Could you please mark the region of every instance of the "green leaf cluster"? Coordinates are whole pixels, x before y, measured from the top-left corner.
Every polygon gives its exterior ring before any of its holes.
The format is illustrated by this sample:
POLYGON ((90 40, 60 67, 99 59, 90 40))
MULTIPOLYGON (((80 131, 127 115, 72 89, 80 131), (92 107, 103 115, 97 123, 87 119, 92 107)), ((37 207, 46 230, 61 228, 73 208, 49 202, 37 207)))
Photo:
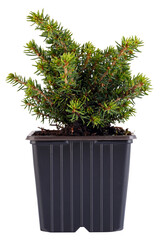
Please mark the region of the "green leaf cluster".
POLYGON ((24 90, 25 94, 23 101, 25 107, 33 114, 42 120, 48 119, 50 123, 54 122, 58 125, 72 126, 76 125, 83 126, 90 129, 108 126, 117 122, 123 122, 131 116, 135 114, 134 101, 135 98, 140 98, 148 93, 151 89, 151 84, 150 79, 143 74, 139 73, 133 77, 130 68, 131 60, 135 58, 137 52, 140 52, 139 47, 143 46, 143 42, 138 37, 134 36, 128 38, 122 37, 121 43, 116 42, 116 47, 110 46, 103 50, 96 48, 90 41, 82 45, 75 42, 70 31, 64 28, 56 21, 52 19, 47 15, 44 15, 44 11, 38 13, 31 12, 27 18, 28 21, 32 22, 36 29, 41 31, 41 36, 46 44, 46 49, 44 49, 33 40, 26 44, 25 49, 25 53, 30 56, 34 57, 36 70, 35 74, 42 76, 42 84, 30 78, 28 80, 16 74, 10 73, 7 78, 7 82, 10 82, 13 86, 18 85, 18 90, 24 90))

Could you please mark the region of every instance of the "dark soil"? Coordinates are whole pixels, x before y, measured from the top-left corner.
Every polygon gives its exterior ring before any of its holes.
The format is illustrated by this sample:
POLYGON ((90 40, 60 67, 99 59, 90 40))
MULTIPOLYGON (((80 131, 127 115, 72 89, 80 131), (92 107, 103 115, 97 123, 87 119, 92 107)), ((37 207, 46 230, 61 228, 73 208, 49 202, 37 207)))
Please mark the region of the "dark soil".
POLYGON ((83 127, 75 127, 74 125, 74 128, 70 126, 66 126, 66 127, 59 130, 50 130, 42 128, 41 129, 40 127, 41 131, 37 131, 33 134, 36 135, 46 135, 63 136, 103 136, 124 135, 129 135, 133 134, 127 129, 124 129, 120 127, 108 126, 104 128, 95 128, 90 129, 83 127))

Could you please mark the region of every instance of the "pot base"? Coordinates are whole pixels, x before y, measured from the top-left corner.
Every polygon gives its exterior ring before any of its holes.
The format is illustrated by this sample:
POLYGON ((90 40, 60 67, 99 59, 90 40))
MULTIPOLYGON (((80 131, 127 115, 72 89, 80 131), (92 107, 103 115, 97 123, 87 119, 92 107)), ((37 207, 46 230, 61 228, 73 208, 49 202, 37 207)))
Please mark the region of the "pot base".
POLYGON ((32 141, 35 173, 39 212, 41 231, 56 232, 76 232, 80 227, 84 227, 90 232, 109 232, 123 230, 125 207, 127 190, 129 167, 130 151, 130 147, 132 140, 116 141, 70 141, 32 141))

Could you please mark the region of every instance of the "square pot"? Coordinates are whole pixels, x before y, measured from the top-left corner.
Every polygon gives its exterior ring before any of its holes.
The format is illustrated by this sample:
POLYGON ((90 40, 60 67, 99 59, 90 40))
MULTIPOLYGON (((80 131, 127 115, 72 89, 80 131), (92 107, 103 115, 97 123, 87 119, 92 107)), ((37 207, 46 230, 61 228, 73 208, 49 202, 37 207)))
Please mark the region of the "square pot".
POLYGON ((130 154, 130 147, 135 136, 76 136, 34 136, 32 132, 27 138, 32 145, 38 203, 40 224, 41 230, 51 232, 74 232, 80 227, 84 227, 91 232, 109 232, 123 229, 125 208, 128 181, 130 154))

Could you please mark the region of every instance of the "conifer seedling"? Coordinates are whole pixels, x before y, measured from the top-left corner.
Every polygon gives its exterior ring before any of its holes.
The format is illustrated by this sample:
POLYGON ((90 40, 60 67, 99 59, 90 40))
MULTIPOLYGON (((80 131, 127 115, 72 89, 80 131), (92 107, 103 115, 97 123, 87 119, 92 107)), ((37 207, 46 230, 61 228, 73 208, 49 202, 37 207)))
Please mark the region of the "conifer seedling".
POLYGON ((130 68, 130 63, 135 57, 143 43, 137 36, 127 38, 122 37, 121 43, 116 43, 116 47, 110 46, 103 50, 96 48, 90 41, 82 45, 73 40, 71 32, 63 27, 56 21, 52 19, 47 15, 44 15, 44 11, 40 12, 31 12, 26 19, 36 26, 35 29, 41 31, 41 36, 44 40, 46 44, 45 50, 33 40, 26 44, 25 49, 26 54, 34 57, 36 70, 36 74, 41 76, 41 80, 43 84, 31 78, 27 79, 15 73, 10 73, 7 78, 7 82, 10 82, 13 86, 18 85, 18 90, 24 90, 25 96, 23 100, 24 106, 33 114, 37 116, 37 118, 41 118, 42 122, 47 119, 51 125, 55 124, 58 129, 56 134, 81 135, 103 135, 112 133, 116 134, 116 130, 120 134, 130 134, 127 130, 121 132, 119 128, 110 127, 119 122, 123 122, 129 119, 129 117, 135 114, 135 104, 134 100, 148 94, 151 89, 151 84, 149 79, 142 73, 132 76, 130 68))

